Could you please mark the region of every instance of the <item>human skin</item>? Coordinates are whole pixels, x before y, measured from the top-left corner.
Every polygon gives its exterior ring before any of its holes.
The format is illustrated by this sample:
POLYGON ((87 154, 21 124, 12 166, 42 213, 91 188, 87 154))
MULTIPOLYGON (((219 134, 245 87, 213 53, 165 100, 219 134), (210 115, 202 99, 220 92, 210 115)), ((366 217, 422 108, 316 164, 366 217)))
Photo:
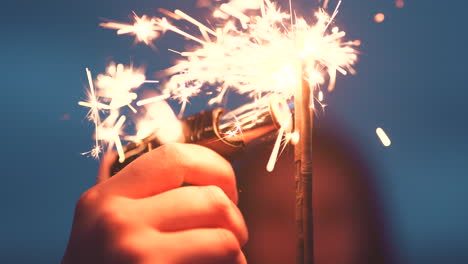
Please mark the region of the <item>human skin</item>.
POLYGON ((182 264, 189 263, 215 263, 240 264, 247 263, 241 249, 248 239, 248 232, 242 216, 236 205, 238 197, 234 172, 230 164, 215 152, 201 146, 185 144, 168 144, 143 155, 110 179, 106 179, 111 159, 107 158, 103 163, 98 183, 82 195, 77 203, 74 220, 69 242, 62 264, 87 263, 115 264, 122 263, 182 264), (188 183, 192 186, 181 186, 188 183))
MULTIPOLYGON (((235 163, 236 177, 230 164, 211 150, 196 145, 172 144, 163 146, 137 159, 113 177, 109 179, 109 169, 116 157, 104 157, 97 184, 83 195, 78 204, 69 244, 63 263, 162 263, 166 264, 181 263, 224 263, 275 264, 295 263, 296 245, 294 214, 295 195, 293 149, 288 147, 280 158, 274 171, 268 174, 265 168, 272 146, 267 142, 248 149, 235 163), (250 239, 247 244, 247 229, 236 205, 237 199, 249 229, 250 239), (220 238, 220 230, 229 238, 220 238), (193 186, 182 187, 182 183, 189 183, 193 186)), ((383 227, 375 215, 374 197, 367 182, 369 174, 357 154, 328 132, 318 130, 314 135, 314 175, 313 188, 315 260, 320 264, 340 264, 393 263, 385 251, 385 244, 381 233, 383 227)))

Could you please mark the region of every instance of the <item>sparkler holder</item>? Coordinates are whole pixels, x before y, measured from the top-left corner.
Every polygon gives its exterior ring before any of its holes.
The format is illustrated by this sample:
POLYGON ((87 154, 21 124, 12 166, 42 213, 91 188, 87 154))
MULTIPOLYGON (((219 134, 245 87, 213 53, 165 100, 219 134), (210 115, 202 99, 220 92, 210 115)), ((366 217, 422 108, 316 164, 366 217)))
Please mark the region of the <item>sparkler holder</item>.
POLYGON ((295 95, 295 130, 299 133, 300 137, 298 142, 295 146, 295 167, 296 197, 296 217, 297 239, 297 256, 296 260, 297 264, 311 264, 314 262, 313 223, 312 196, 312 139, 313 117, 313 112, 311 108, 311 90, 309 84, 302 75, 301 78, 301 85, 297 87, 295 95))
MULTIPOLYGON (((227 113, 224 108, 216 108, 200 112, 181 120, 182 124, 182 136, 175 142, 197 144, 210 148, 224 157, 229 160, 235 160, 242 152, 246 145, 268 139, 278 131, 283 124, 290 124, 291 112, 286 101, 281 100, 277 97, 271 96, 268 104, 260 108, 248 107, 243 107, 227 113), (235 121, 229 120, 230 113, 234 117, 235 121), (230 133, 233 129, 240 131, 233 134, 230 133), (252 119, 253 114, 258 118, 252 119), (233 112, 239 114, 234 116, 233 112)), ((115 174, 143 154, 162 145, 155 132, 154 134, 149 136, 138 143, 131 143, 124 147, 125 161, 123 162, 116 161, 111 167, 111 175, 115 174)), ((289 126, 284 129, 289 133, 292 126, 289 126)))
MULTIPOLYGON (((228 140, 222 137, 219 125, 219 120, 225 111, 223 108, 215 108, 211 110, 202 111, 197 114, 188 117, 182 120, 182 131, 183 136, 175 142, 186 143, 193 143, 207 147, 219 153, 228 159, 232 159, 241 152, 244 147, 244 143, 242 141, 228 140)), ((133 161, 143 154, 164 144, 160 141, 155 133, 142 140, 142 143, 131 143, 125 147, 125 161, 122 163, 116 161, 111 168, 111 175, 114 175, 133 161)))

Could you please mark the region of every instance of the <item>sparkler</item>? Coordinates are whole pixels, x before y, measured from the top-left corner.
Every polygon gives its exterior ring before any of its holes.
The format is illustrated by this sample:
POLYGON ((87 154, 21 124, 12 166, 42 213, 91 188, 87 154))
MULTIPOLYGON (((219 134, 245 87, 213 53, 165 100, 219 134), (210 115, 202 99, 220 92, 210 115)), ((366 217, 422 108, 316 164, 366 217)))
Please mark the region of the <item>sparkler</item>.
MULTIPOLYGON (((311 88, 312 98, 319 97, 310 101, 310 105, 314 108, 317 101, 324 108, 322 101, 324 96, 322 86, 328 79, 328 91, 333 90, 337 71, 343 74, 355 72, 351 67, 357 59, 357 51, 352 47, 359 45, 359 41, 341 41, 345 34, 336 27, 329 30, 338 9, 329 17, 322 9, 315 13, 315 23, 309 25, 304 18, 293 18, 291 14, 280 10, 271 0, 249 1, 237 0, 220 6, 214 13, 225 15, 215 20, 220 26, 212 29, 180 10, 172 13, 166 10, 167 17, 160 18, 134 15, 134 24, 111 22, 101 23, 102 27, 116 29, 118 35, 127 34, 134 35, 136 40, 152 46, 154 41, 166 31, 172 31, 195 42, 197 48, 192 51, 177 52, 184 58, 174 66, 159 73, 160 77, 169 79, 163 89, 161 95, 136 101, 137 107, 168 99, 177 99, 181 104, 180 118, 182 116, 190 97, 198 95, 205 84, 216 85, 217 94, 209 103, 221 103, 228 89, 233 89, 239 93, 261 98, 272 93, 279 94, 286 99, 293 99, 296 86, 302 83, 301 79, 307 80, 311 88), (201 32, 199 37, 181 30, 169 21, 175 18, 188 22, 201 32), (247 9, 260 9, 260 14, 250 17, 242 12, 247 9), (241 28, 236 26, 235 20, 241 24, 241 28)), ((98 76, 96 83, 105 102, 80 102, 85 106, 92 106, 93 112, 104 110, 115 111, 126 105, 134 112, 138 110, 131 105, 136 99, 136 94, 131 91, 146 83, 143 70, 112 64, 107 68, 107 74, 98 76)), ((96 123, 96 135, 99 129, 96 123)), ((97 118, 96 113, 91 116, 97 118)))
MULTIPOLYGON (((163 17, 134 16, 133 24, 110 22, 101 23, 102 27, 116 30, 119 35, 127 34, 135 36, 135 41, 143 43, 154 48, 154 42, 167 32, 175 33, 192 42, 194 47, 185 51, 172 51, 182 58, 173 66, 158 73, 159 77, 166 80, 160 95, 140 100, 134 90, 147 82, 143 70, 113 64, 109 66, 105 75, 99 75, 96 81, 97 93, 89 73, 88 77, 91 95, 88 101, 79 104, 91 108, 89 118, 94 121, 96 129, 96 152, 102 148, 98 141, 106 142, 109 148, 116 147, 122 167, 141 153, 149 150, 164 142, 181 140, 208 145, 216 150, 220 145, 213 144, 213 138, 232 148, 241 147, 253 137, 266 134, 275 123, 279 133, 267 169, 272 171, 284 136, 288 141, 296 142, 297 190, 297 214, 299 237, 297 263, 311 263, 313 250, 312 237, 312 172, 311 155, 312 119, 316 101, 323 107, 324 89, 331 92, 335 87, 337 71, 342 74, 354 73, 352 66, 357 61, 357 52, 354 47, 359 45, 360 41, 344 41, 345 32, 332 25, 341 1, 331 16, 320 8, 309 20, 293 15, 292 4, 289 12, 282 11, 272 0, 233 0, 215 7, 213 14, 213 26, 206 25, 180 10, 170 11, 162 10, 163 17), (151 105, 166 100, 177 100, 181 104, 180 119, 190 98, 199 94, 208 87, 217 87, 210 91, 215 95, 210 101, 211 105, 222 103, 229 89, 248 96, 253 100, 225 116, 220 109, 200 113, 179 123, 171 113, 165 117, 151 105), (265 110, 272 103, 265 103, 274 94, 284 100, 294 101, 295 109, 294 132, 290 128, 290 118, 281 118, 272 123, 268 121, 277 117, 278 111, 265 110), (134 103, 139 107, 147 106, 146 113, 159 112, 157 116, 150 114, 134 122, 137 129, 134 135, 123 135, 122 129, 126 118, 120 111, 126 106, 136 113, 141 110, 134 107, 134 103), (164 119, 168 117, 176 124, 173 128, 179 136, 163 141, 160 131, 162 127, 154 124, 158 118, 164 119), (197 135, 183 130, 185 126, 194 129, 194 120, 208 126, 202 130, 196 125, 197 135), (178 23, 188 23, 200 33, 190 33, 181 29, 178 23), (120 140, 122 135, 130 144, 124 150, 120 140), (108 113, 108 117, 101 123, 100 112, 108 113), (248 15, 246 10, 257 10, 256 15, 248 15), (231 116, 230 121, 225 123, 226 116, 231 116), (206 130, 214 134, 205 135, 206 130)), ((222 146, 219 151, 225 151, 222 146)), ((288 105, 284 103, 275 105, 288 105)))

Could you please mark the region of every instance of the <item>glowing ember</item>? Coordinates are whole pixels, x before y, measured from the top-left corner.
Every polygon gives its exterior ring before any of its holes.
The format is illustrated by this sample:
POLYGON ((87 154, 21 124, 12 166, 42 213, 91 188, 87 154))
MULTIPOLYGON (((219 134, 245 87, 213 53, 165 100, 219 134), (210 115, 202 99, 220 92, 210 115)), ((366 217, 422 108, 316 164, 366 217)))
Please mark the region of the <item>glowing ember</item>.
POLYGON ((382 23, 385 19, 385 15, 382 13, 377 13, 374 17, 374 21, 377 23, 382 23))
POLYGON ((294 132, 288 135, 290 142, 294 145, 296 145, 299 141, 300 136, 298 132, 294 132))
POLYGON ((60 118, 60 120, 67 121, 65 120, 70 120, 70 114, 68 113, 63 114, 60 118))
POLYGON ((387 134, 386 133, 383 129, 379 127, 379 128, 376 129, 376 133, 379 138, 384 146, 387 147, 389 147, 391 145, 391 141, 387 134))
POLYGON ((395 6, 398 8, 403 8, 405 4, 404 0, 396 0, 395 2, 395 6))

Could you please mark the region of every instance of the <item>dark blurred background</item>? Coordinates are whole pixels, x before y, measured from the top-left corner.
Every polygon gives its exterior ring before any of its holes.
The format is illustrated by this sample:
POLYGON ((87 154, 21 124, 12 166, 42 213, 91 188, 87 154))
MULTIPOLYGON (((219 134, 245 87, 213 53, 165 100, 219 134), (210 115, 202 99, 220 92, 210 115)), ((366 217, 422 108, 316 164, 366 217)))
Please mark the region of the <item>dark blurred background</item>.
MULTIPOLYGON (((404 8, 396 8, 394 0, 344 0, 337 22, 350 38, 362 40, 360 61, 357 66, 358 75, 339 78, 337 89, 327 98, 328 112, 319 118, 332 117, 346 127, 350 138, 361 149, 377 172, 376 181, 383 197, 383 206, 391 226, 390 232, 402 263, 468 263, 468 129, 466 103, 468 92, 466 88, 466 3, 461 1, 419 1, 405 0, 404 8), (377 126, 384 127, 394 144, 389 149, 382 146, 375 134, 377 126), (385 13, 385 20, 381 23, 374 22, 374 14, 385 13)), ((75 203, 82 192, 93 185, 98 162, 80 155, 92 147, 92 127, 84 118, 85 111, 76 102, 85 97, 86 67, 101 73, 111 58, 121 63, 151 64, 148 70, 159 69, 169 65, 167 47, 184 47, 169 36, 160 45, 157 53, 142 45, 132 45, 133 37, 117 37, 113 31, 97 27, 101 17, 127 21, 131 11, 155 15, 158 7, 190 11, 194 5, 192 1, 122 0, 40 1, 3 1, 0 7, 0 48, 1 124, 0 137, 3 141, 1 150, 0 233, 0 263, 59 263, 68 239, 75 203)), ((313 7, 316 0, 310 0, 309 6, 313 7)), ((202 108, 193 104, 190 109, 202 108)), ((333 7, 337 1, 330 0, 333 7)))

